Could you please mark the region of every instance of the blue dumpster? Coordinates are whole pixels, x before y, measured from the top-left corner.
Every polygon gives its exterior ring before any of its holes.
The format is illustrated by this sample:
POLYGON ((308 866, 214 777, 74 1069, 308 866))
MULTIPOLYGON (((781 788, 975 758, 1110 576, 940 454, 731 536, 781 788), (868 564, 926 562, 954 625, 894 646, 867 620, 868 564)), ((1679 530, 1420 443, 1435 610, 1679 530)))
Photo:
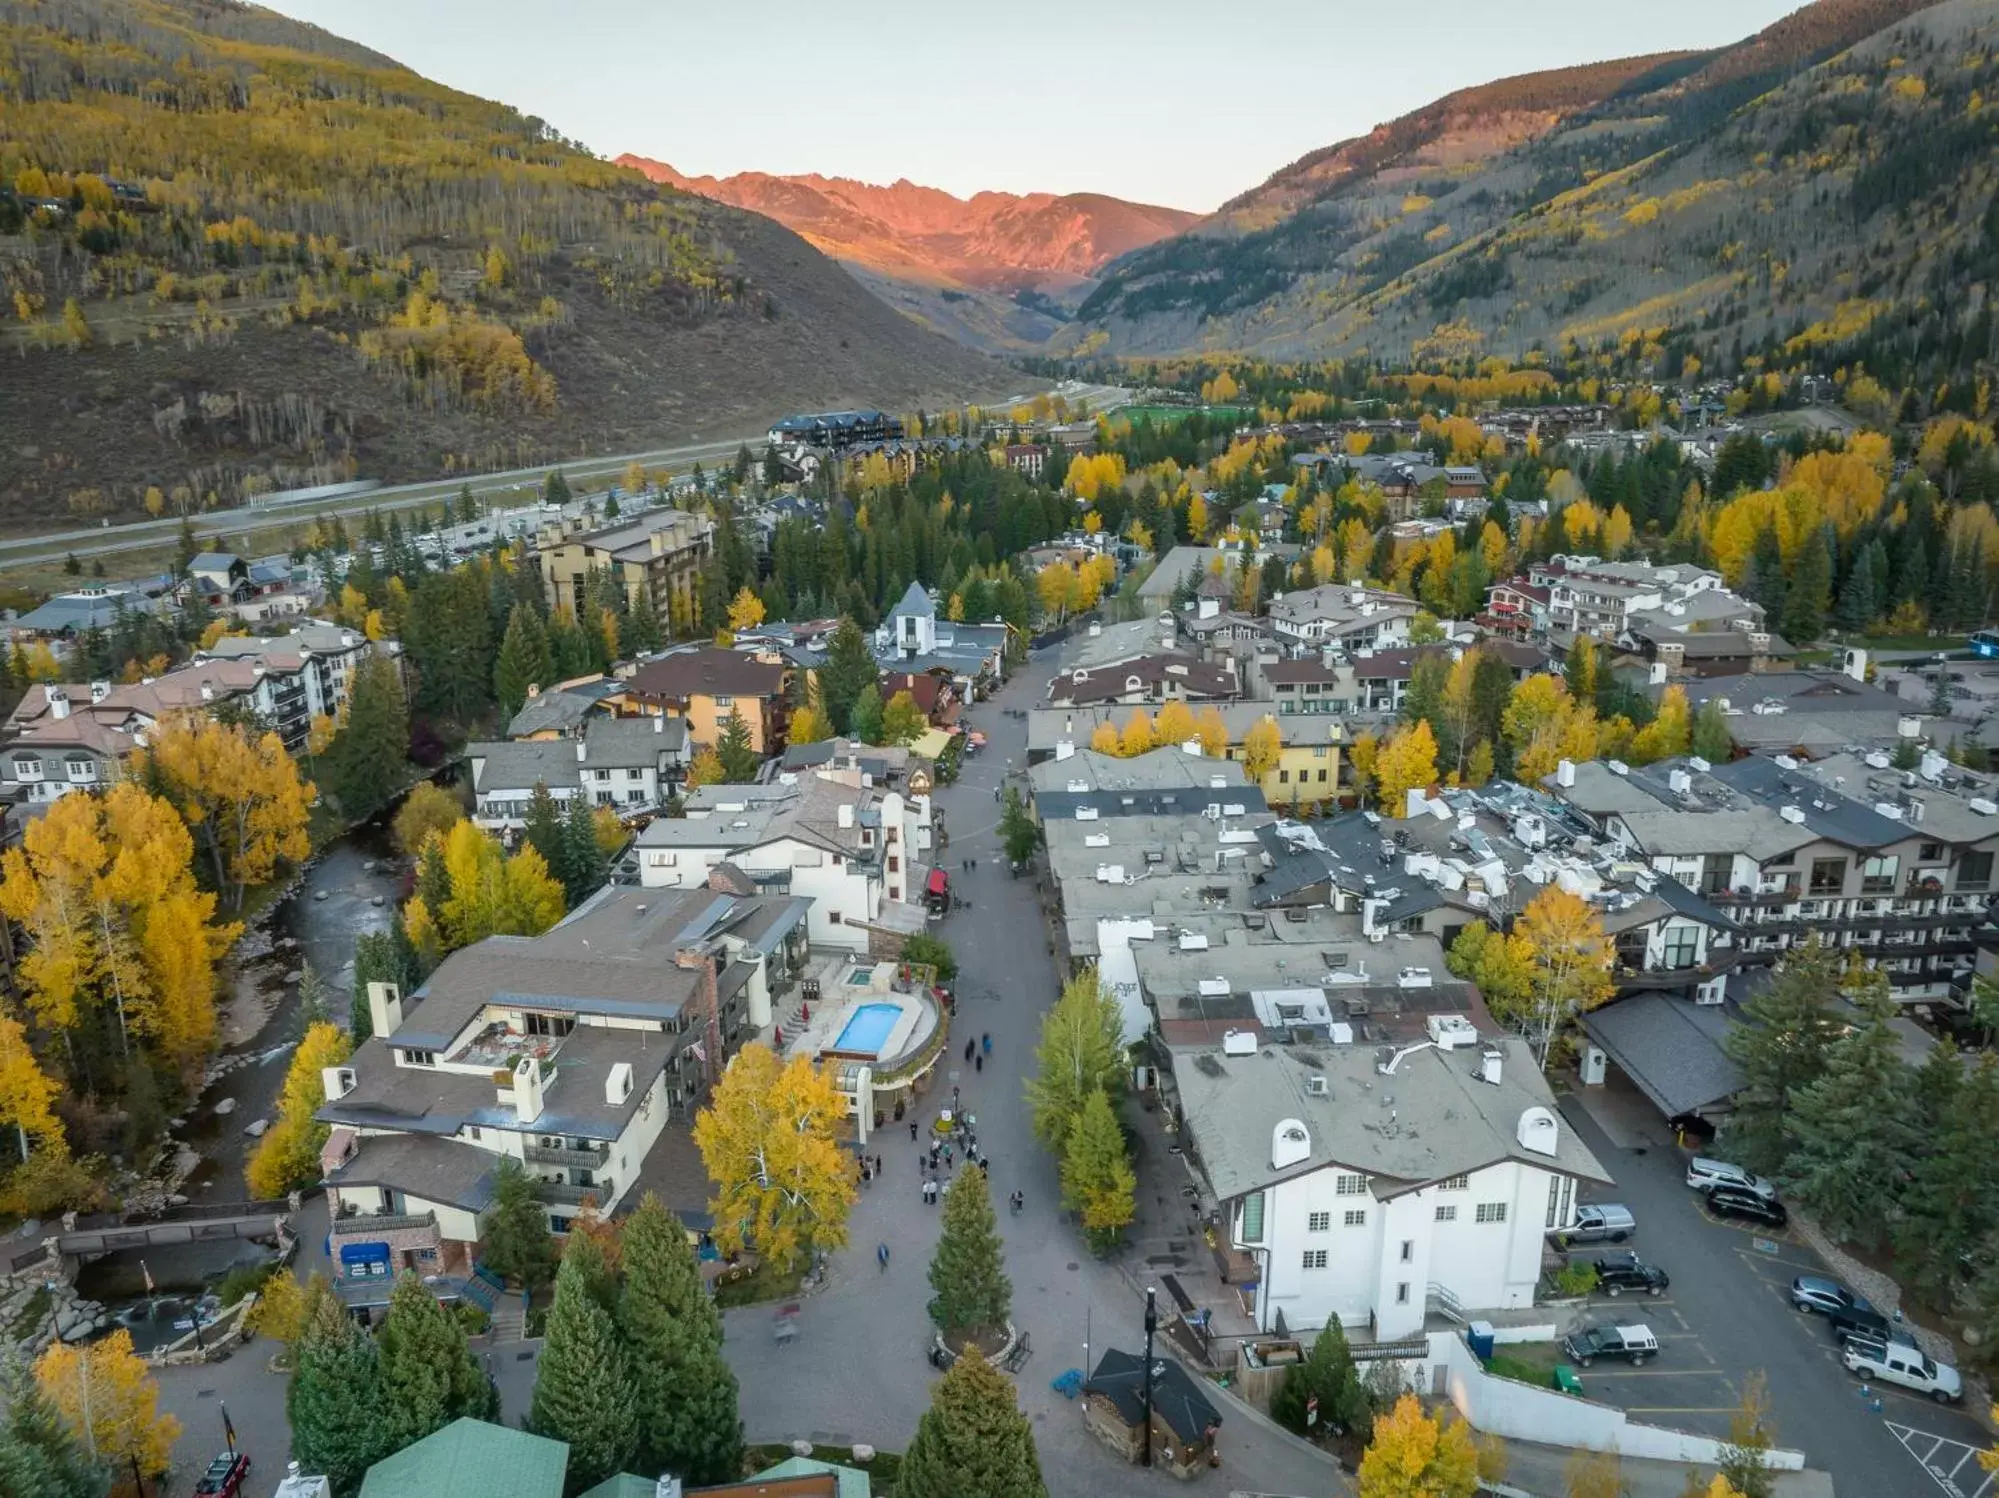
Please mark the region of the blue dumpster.
POLYGON ((1491 1323, 1486 1321, 1473 1321, 1468 1324, 1466 1335, 1468 1344, 1473 1353, 1483 1362, 1491 1360, 1495 1345, 1495 1332, 1491 1323))

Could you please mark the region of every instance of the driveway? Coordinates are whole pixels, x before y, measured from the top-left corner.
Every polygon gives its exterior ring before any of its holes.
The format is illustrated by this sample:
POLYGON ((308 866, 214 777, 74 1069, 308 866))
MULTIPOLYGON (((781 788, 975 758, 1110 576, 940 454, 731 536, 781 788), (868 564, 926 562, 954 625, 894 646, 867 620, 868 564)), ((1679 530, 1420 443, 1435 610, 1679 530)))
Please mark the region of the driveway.
POLYGON ((1915 1495, 1931 1491, 1968 1495, 1982 1491, 1986 1473, 1951 1456, 1951 1443, 1984 1447, 1991 1439, 1968 1413, 1905 1392, 1872 1386, 1869 1398, 1842 1365, 1824 1319, 1792 1310, 1787 1292, 1793 1276, 1829 1273, 1817 1256, 1790 1233, 1712 1218, 1684 1182, 1685 1159, 1662 1122, 1632 1128, 1633 1110, 1617 1110, 1616 1144, 1575 1095, 1562 1099, 1563 1113, 1618 1182, 1596 1195, 1630 1206, 1640 1227, 1631 1247, 1672 1275, 1671 1292, 1661 1299, 1596 1297, 1592 1319, 1646 1321, 1661 1338, 1658 1360, 1637 1371, 1598 1365, 1582 1374, 1586 1391, 1648 1422, 1722 1436, 1751 1374, 1764 1373, 1777 1445, 1803 1449, 1809 1466, 1831 1473, 1841 1494, 1915 1495), (1939 1481, 1932 1467, 1956 1470, 1939 1481))

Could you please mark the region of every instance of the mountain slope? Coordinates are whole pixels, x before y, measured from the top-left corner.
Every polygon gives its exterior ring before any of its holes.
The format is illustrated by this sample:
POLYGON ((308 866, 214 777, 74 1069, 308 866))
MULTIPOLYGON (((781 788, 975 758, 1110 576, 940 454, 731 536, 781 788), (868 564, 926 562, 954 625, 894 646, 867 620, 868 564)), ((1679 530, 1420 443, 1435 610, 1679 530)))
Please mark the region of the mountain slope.
POLYGON ((227 0, 0 0, 0 215, 0 295, 20 316, 4 325, 10 399, 0 403, 0 520, 128 511, 153 487, 166 503, 231 503, 249 493, 360 474, 391 479, 646 447, 753 427, 784 408, 859 401, 891 407, 999 391, 1018 377, 897 317, 818 252, 770 220, 658 186, 566 143, 540 122, 441 86, 316 28, 227 0))
MULTIPOLYGON (((1798 226, 1765 209, 1768 188, 1791 167, 1756 161, 1759 151, 1785 144, 1779 118, 1808 107, 1791 88, 1876 31, 1924 10, 1925 0, 1819 0, 1743 42, 1710 54, 1664 55, 1516 79, 1451 96, 1359 139, 1307 156, 1190 233, 1125 257, 1079 310, 1090 347, 1129 354, 1241 348, 1288 355, 1364 351, 1393 359, 1448 347, 1519 353, 1534 341, 1621 331, 1627 313, 1654 327, 1659 298, 1680 295, 1696 309, 1715 293, 1719 253, 1786 256, 1798 226), (1636 179, 1656 186, 1623 206, 1630 219, 1572 212, 1578 193, 1607 204, 1620 185, 1636 179), (1749 148, 1739 128, 1752 115, 1763 147, 1749 148), (1535 231, 1550 213, 1566 226, 1559 238, 1535 231)), ((1881 100, 1883 139, 1852 142, 1858 161, 1912 124, 1881 100)), ((1810 305, 1814 317, 1832 305, 1822 295, 1810 305)), ((1797 162, 1798 183, 1811 177, 1810 162, 1797 162)))
POLYGON ((1187 228, 1197 215, 1102 195, 983 192, 966 199, 903 180, 887 186, 816 175, 782 176, 747 172, 725 178, 685 176, 663 162, 628 154, 617 159, 658 182, 775 219, 856 272, 862 280, 911 315, 989 347, 1037 343, 1055 326, 1061 304, 1074 305, 1109 261, 1187 228))

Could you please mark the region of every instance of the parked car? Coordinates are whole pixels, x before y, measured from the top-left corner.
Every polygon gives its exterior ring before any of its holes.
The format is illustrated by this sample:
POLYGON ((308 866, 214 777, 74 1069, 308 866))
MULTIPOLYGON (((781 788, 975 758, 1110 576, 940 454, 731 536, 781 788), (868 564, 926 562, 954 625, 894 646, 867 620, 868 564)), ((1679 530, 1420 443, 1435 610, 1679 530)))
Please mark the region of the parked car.
POLYGON ((1606 1242, 1621 1243, 1630 1238, 1636 1231, 1635 1218, 1628 1208, 1618 1204, 1594 1203, 1577 1207, 1575 1223, 1556 1232, 1557 1241, 1565 1247, 1572 1244, 1606 1242))
POLYGON ((1859 1376, 1897 1385, 1929 1396, 1939 1403, 1956 1403, 1962 1398, 1962 1384, 1957 1369, 1935 1362, 1914 1345, 1861 1336, 1847 1340, 1842 1352, 1842 1360, 1847 1369, 1859 1376))
POLYGON ((194 1489, 197 1498, 236 1498, 243 1488, 250 1469, 250 1460, 247 1455, 235 1452, 227 1452, 215 1456, 194 1489))
POLYGON ((1718 1185, 1707 1190, 1705 1194, 1709 1211, 1718 1217, 1735 1217, 1775 1227, 1784 1227, 1788 1221, 1788 1214, 1782 1203, 1755 1191, 1732 1186, 1718 1185))
POLYGON ((1646 1362, 1660 1350, 1658 1340, 1649 1327, 1644 1325, 1596 1325, 1579 1329, 1563 1339, 1560 1345, 1568 1360, 1582 1367, 1589 1367, 1597 1358, 1623 1358, 1636 1366, 1646 1362))
POLYGON ((1791 1286, 1791 1302, 1801 1312, 1826 1315, 1836 1341, 1855 1335, 1866 1335, 1888 1340, 1890 1323, 1869 1301, 1838 1281, 1822 1276, 1795 1277, 1791 1286))
POLYGON ((1773 1198, 1778 1194, 1775 1184, 1730 1163, 1704 1157, 1695 1157, 1689 1163, 1686 1174, 1686 1185, 1704 1192, 1719 1186, 1728 1186, 1751 1191, 1767 1198, 1773 1198))
POLYGON ((1664 1293, 1671 1283, 1664 1269, 1643 1262, 1634 1251, 1627 1251, 1619 1254, 1598 1257, 1593 1264, 1599 1288, 1608 1296, 1617 1297, 1626 1290, 1641 1291, 1656 1297, 1664 1293))

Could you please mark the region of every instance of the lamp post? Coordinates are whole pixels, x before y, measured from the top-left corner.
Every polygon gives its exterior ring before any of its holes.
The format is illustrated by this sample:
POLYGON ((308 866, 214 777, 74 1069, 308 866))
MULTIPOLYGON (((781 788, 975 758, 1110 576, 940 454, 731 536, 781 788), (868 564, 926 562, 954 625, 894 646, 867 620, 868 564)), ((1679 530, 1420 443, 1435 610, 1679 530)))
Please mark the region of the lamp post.
POLYGON ((1146 1292, 1146 1306, 1144 1322, 1145 1340, 1142 1379, 1142 1423, 1140 1464, 1144 1467, 1152 1466, 1153 1360, 1153 1342, 1157 1324, 1156 1309, 1156 1290, 1148 1285, 1146 1292))

